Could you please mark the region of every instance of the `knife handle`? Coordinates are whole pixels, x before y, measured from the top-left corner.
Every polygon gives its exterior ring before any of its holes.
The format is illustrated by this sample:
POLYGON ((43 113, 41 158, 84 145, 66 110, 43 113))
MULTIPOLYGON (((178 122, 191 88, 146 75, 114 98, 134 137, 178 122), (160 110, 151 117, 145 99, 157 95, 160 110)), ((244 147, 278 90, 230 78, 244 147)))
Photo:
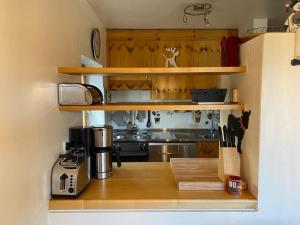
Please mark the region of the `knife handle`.
POLYGON ((218 127, 219 139, 220 147, 224 147, 223 137, 222 130, 222 129, 219 125, 218 127))
POLYGON ((231 143, 231 147, 236 147, 235 144, 235 137, 232 133, 230 129, 228 127, 228 135, 231 143))
POLYGON ((228 127, 227 132, 227 134, 229 142, 229 147, 233 147, 233 143, 230 129, 228 127))
POLYGON ((226 129, 226 125, 223 126, 224 142, 226 142, 224 144, 225 146, 223 147, 229 147, 228 144, 227 134, 226 129))

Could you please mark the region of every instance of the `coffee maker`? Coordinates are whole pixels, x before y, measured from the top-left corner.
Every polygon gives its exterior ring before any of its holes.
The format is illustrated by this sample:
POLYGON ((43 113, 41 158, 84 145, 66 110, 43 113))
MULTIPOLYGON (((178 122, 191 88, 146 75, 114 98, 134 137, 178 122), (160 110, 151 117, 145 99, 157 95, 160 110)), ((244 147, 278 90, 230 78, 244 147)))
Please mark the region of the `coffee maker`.
POLYGON ((113 137, 112 139, 113 132, 113 128, 110 126, 106 126, 102 127, 94 127, 93 130, 94 141, 92 161, 93 174, 95 178, 100 179, 104 179, 108 178, 112 176, 112 154, 114 153, 116 154, 117 162, 117 166, 119 167, 121 166, 120 155, 120 148, 113 146, 113 137))

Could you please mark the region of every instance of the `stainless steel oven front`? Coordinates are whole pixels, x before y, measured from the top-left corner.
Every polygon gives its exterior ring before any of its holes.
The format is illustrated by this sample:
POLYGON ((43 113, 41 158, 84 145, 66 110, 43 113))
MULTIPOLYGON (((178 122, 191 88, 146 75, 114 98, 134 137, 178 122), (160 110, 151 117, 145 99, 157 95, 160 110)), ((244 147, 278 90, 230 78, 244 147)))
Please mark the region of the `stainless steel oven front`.
POLYGON ((151 162, 169 162, 171 157, 172 158, 195 158, 196 154, 196 143, 172 143, 168 142, 160 143, 150 142, 148 146, 149 156, 148 161, 151 162))

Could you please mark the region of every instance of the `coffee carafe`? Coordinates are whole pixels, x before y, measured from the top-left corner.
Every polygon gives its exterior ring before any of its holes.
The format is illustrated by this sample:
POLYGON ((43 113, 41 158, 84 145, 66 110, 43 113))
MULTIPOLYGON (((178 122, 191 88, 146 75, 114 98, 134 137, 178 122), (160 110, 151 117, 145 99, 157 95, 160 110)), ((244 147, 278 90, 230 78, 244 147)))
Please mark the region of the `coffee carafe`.
POLYGON ((120 148, 117 148, 113 146, 113 128, 110 126, 105 126, 103 127, 95 127, 93 128, 94 140, 94 147, 93 152, 92 167, 94 171, 94 177, 98 179, 104 179, 108 178, 112 176, 112 155, 114 151, 116 154, 117 162, 117 166, 120 167, 121 166, 120 155, 120 148))

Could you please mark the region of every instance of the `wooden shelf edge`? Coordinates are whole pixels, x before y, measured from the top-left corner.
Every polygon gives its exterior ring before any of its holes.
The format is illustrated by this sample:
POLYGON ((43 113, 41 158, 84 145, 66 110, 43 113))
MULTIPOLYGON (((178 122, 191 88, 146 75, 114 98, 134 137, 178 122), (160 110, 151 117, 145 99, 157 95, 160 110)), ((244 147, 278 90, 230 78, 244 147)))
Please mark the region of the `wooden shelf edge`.
POLYGON ((247 67, 242 66, 240 67, 187 67, 167 68, 163 67, 155 68, 156 67, 150 68, 146 67, 142 68, 123 68, 101 67, 58 67, 57 72, 62 74, 77 75, 82 75, 101 74, 109 76, 113 76, 114 75, 118 76, 123 75, 146 75, 144 74, 151 75, 170 75, 183 74, 188 75, 186 74, 195 75, 227 75, 247 72, 247 67))
POLYGON ((245 109, 245 104, 203 104, 181 103, 127 103, 119 104, 114 103, 110 104, 106 104, 87 106, 59 106, 59 111, 93 111, 97 110, 110 111, 115 111, 138 110, 159 110, 163 111, 174 110, 190 110, 194 111, 199 110, 241 110, 245 109))

